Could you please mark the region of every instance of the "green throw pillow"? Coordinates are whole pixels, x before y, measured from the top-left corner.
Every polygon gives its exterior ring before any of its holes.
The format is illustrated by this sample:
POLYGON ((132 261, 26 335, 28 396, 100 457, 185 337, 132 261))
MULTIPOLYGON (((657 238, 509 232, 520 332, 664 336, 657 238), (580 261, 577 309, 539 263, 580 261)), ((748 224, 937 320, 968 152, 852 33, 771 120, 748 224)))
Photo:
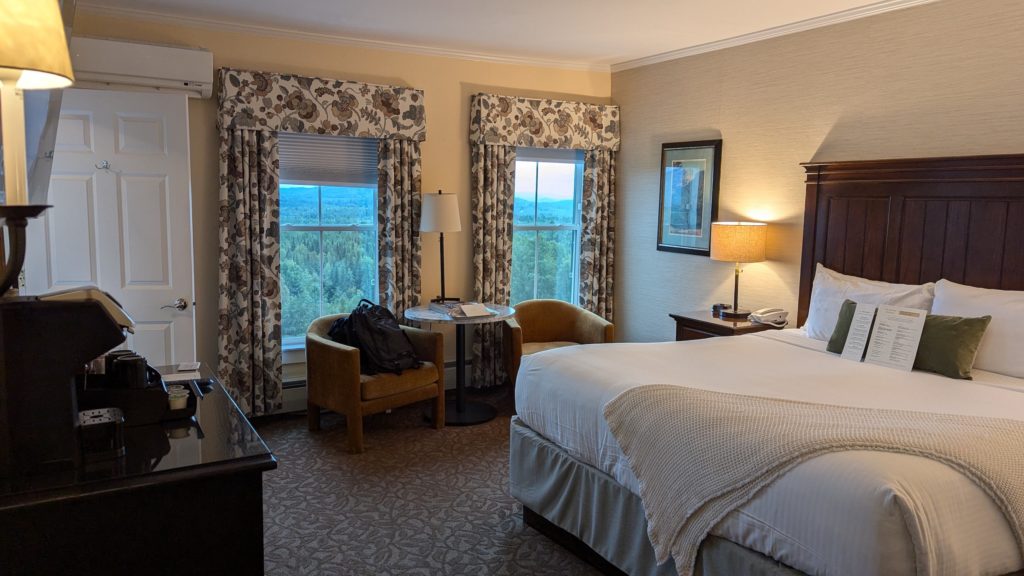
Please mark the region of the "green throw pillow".
POLYGON ((971 372, 981 340, 991 320, 989 315, 976 318, 965 318, 953 316, 927 315, 914 364, 915 369, 937 373, 951 378, 962 379, 972 379, 971 372))
POLYGON ((842 304, 835 328, 828 342, 826 349, 829 352, 841 354, 845 346, 854 315, 858 304, 852 300, 847 299, 842 304))

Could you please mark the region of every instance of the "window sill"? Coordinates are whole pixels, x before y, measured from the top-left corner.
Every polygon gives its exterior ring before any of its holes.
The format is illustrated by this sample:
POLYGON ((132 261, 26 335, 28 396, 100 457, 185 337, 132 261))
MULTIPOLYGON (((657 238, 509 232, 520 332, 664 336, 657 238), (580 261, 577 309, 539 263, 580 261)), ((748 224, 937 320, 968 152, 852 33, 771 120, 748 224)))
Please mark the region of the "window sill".
POLYGON ((298 364, 305 363, 306 360, 305 347, 304 343, 282 345, 282 364, 286 365, 291 364, 298 364))

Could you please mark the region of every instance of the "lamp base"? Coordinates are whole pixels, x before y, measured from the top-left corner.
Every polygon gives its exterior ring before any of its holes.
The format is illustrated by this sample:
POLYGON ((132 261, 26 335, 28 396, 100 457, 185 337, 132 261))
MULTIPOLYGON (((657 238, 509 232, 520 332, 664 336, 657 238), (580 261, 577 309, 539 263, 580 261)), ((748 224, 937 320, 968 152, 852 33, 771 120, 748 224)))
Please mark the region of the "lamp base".
POLYGON ((745 320, 751 314, 750 310, 740 308, 735 310, 721 310, 718 315, 720 319, 727 320, 745 320))
POLYGON ((443 297, 439 296, 430 300, 430 302, 435 303, 454 302, 458 302, 462 300, 458 297, 443 297))
MULTIPOLYGON (((37 217, 50 207, 49 205, 0 205, 0 223, 8 228, 8 242, 6 260, 0 263, 0 297, 6 296, 9 290, 15 287, 23 267, 26 251, 26 229, 29 220, 37 217)), ((3 254, 3 240, 0 238, 0 255, 3 254)))

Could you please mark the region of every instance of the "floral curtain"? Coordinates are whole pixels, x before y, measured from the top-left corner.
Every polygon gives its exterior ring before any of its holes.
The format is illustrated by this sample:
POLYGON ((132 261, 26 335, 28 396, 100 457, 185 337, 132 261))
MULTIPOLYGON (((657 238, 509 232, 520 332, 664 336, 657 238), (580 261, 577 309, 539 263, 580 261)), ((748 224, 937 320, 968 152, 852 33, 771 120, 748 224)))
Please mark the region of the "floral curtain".
POLYGON ((220 220, 219 377, 248 415, 267 414, 281 407, 281 314, 279 285, 279 225, 277 131, 379 139, 381 181, 378 196, 378 237, 380 241, 380 302, 398 313, 419 301, 420 246, 417 227, 419 204, 419 143, 425 139, 424 96, 420 90, 274 73, 223 69, 219 70, 220 185, 220 220))
POLYGON ((579 305, 611 321, 613 317, 614 259, 615 245, 615 152, 607 149, 594 149, 585 151, 581 220, 580 273, 579 305))
POLYGON ((379 303, 393 311, 399 319, 405 309, 419 305, 420 297, 421 240, 419 230, 420 206, 421 202, 419 142, 413 140, 381 139, 378 145, 378 215, 379 303))
MULTIPOLYGON (((507 305, 510 293, 512 224, 516 146, 586 150, 581 242, 580 305, 611 320, 613 298, 614 252, 615 155, 620 145, 618 106, 484 94, 476 94, 471 99, 470 137, 471 145, 475 285, 477 300, 507 305)), ((500 360, 500 331, 479 326, 474 343, 474 387, 487 387, 505 382, 500 360)))
MULTIPOLYGON (((513 203, 516 150, 513 146, 474 144, 472 148, 472 169, 471 173, 473 254, 474 293, 476 301, 509 305, 512 255, 513 203)), ((501 356, 501 329, 498 323, 477 325, 473 343, 473 387, 488 387, 505 383, 506 376, 501 356)))
POLYGON ((228 387, 244 412, 253 415, 267 414, 281 408, 281 335, 278 181, 278 149, 276 133, 239 129, 222 130, 220 144, 220 195, 219 330, 218 377, 228 387))

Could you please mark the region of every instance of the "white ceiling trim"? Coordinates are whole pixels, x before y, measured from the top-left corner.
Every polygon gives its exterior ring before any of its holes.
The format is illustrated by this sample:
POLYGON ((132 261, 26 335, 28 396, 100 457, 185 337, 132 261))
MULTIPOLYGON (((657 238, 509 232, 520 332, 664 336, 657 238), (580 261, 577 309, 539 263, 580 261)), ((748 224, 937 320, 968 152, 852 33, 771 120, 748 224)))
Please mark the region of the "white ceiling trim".
POLYGON ((224 31, 256 34, 283 38, 417 54, 446 57, 474 61, 586 71, 610 72, 610 65, 574 61, 563 61, 490 53, 484 53, 419 45, 375 40, 304 31, 287 28, 229 22, 207 18, 180 15, 148 10, 97 5, 86 2, 79 2, 78 11, 101 16, 130 18, 153 22, 206 28, 224 31))
POLYGON ((473 61, 597 72, 617 72, 742 45, 934 2, 939 0, 885 0, 872 4, 721 40, 608 65, 579 61, 563 61, 495 53, 477 52, 305 31, 289 28, 231 22, 210 18, 180 15, 144 9, 115 7, 92 4, 88 0, 78 3, 78 10, 100 16, 124 17, 154 22, 317 42, 407 53, 446 57, 473 61))
POLYGON ((731 38, 613 64, 610 66, 612 73, 626 70, 751 43, 759 41, 818 28, 934 2, 939 0, 884 0, 877 3, 805 20, 731 38))

